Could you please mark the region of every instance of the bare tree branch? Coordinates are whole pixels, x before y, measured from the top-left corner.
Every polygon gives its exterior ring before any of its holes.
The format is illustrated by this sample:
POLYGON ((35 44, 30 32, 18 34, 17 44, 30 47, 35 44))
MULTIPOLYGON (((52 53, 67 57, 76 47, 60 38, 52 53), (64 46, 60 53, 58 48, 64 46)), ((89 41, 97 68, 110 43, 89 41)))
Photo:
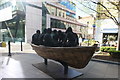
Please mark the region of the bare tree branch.
POLYGON ((110 18, 117 24, 119 23, 117 22, 116 21, 113 17, 108 16, 107 14, 103 13, 106 17, 110 18))
POLYGON ((76 6, 79 10, 85 13, 91 15, 89 13, 83 10, 76 6))
POLYGON ((82 5, 87 8, 99 14, 99 12, 89 7, 88 7, 77 0, 75 1, 77 1, 82 5))
POLYGON ((90 1, 95 4, 94 4, 102 6, 107 11, 108 14, 99 12, 97 10, 93 9, 81 3, 81 2, 78 1, 78 0, 75 0, 85 7, 97 13, 97 14, 104 14, 106 17, 111 18, 116 24, 119 24, 118 20, 116 19, 116 17, 111 14, 111 12, 107 9, 107 7, 104 6, 103 4, 101 4, 100 2, 94 2, 94 1, 90 1), (108 14, 110 14, 108 15, 108 14), (110 15, 110 16, 109 15, 110 15))
POLYGON ((117 46, 118 49, 116 50, 120 50, 120 21, 119 23, 120 15, 120 0, 119 1, 116 5, 113 1, 113 3, 111 2, 109 1, 111 0, 108 0, 110 4, 111 3, 113 5, 115 5, 117 10, 118 10, 118 21, 117 18, 113 15, 112 14, 109 9, 102 4, 103 3, 98 2, 94 2, 94 4, 99 5, 104 8, 107 12, 104 12, 102 13, 96 10, 92 9, 92 8, 87 6, 83 4, 78 1, 78 2, 84 6, 85 7, 89 9, 94 11, 99 14, 103 14, 107 17, 111 19, 115 22, 118 27, 118 46, 117 44, 118 48, 117 46))
POLYGON ((114 4, 116 3, 109 0, 106 0, 115 6, 119 6, 116 4, 114 4))
MULTIPOLYGON (((118 24, 119 23, 115 16, 113 16, 109 10, 106 8, 108 7, 106 7, 102 4, 100 2, 96 2, 92 1, 94 3, 102 6, 108 13, 108 15, 109 13, 111 17, 109 18, 113 19, 114 22, 118 24)), ((107 16, 107 15, 106 14, 106 16, 107 16)))
POLYGON ((109 0, 106 1, 109 1, 112 5, 116 6, 117 10, 120 11, 120 6, 119 8, 120 4, 119 5, 120 2, 120 0, 117 5, 117 3, 115 4, 116 3, 109 0))
MULTIPOLYGON (((101 13, 96 10, 93 9, 85 5, 78 1, 80 4, 89 9, 97 13, 98 14, 103 14, 107 17, 112 19, 117 25, 118 23, 117 19, 113 16, 105 6, 103 6, 110 15, 110 16, 105 13, 101 13)), ((94 2, 95 1, 91 1, 95 4, 97 4, 102 6, 102 4, 94 2)), ((76 0, 76 1, 77 1, 78 0, 76 0)))

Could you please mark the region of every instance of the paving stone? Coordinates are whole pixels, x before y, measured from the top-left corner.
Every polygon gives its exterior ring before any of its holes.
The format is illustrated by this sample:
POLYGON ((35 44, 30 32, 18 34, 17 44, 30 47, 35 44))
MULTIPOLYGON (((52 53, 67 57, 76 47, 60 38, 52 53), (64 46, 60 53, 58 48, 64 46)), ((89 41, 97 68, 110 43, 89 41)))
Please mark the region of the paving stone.
MULTIPOLYGON (((1 73, 3 74, 1 76, 0 74, 0 79, 1 77, 8 78, 51 78, 51 77, 39 70, 33 66, 32 65, 32 64, 37 63, 43 62, 43 58, 34 53, 16 53, 11 57, 5 56, 1 57, 3 58, 2 61, 4 63, 0 63, 2 64, 0 67, 0 69, 2 69, 0 72, 1 73)), ((84 73, 84 75, 77 77, 80 78, 118 78, 118 69, 119 65, 110 64, 99 62, 90 61, 88 65, 85 68, 81 69, 76 69, 78 71, 84 73)), ((50 61, 52 61, 51 59, 50 61)), ((71 68, 70 66, 69 68, 71 68)), ((72 68, 74 69, 76 68, 72 68)))

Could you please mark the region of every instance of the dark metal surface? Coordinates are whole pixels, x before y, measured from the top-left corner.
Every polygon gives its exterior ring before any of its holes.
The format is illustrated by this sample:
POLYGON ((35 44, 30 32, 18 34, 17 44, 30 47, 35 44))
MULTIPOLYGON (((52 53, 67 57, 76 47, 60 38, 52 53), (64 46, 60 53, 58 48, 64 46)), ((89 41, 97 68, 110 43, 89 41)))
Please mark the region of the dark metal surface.
POLYGON ((47 59, 45 57, 44 60, 45 65, 47 65, 47 59))
POLYGON ((43 61, 43 63, 41 63, 34 64, 32 65, 42 71, 56 80, 57 79, 59 79, 66 80, 75 78, 83 74, 81 73, 76 71, 70 68, 68 68, 68 71, 65 75, 64 72, 64 67, 60 64, 54 63, 56 62, 49 61, 47 65, 46 66, 43 61))
POLYGON ((10 41, 8 41, 8 56, 11 56, 11 48, 10 41))
POLYGON ((21 40, 21 51, 23 51, 23 47, 22 42, 21 40))

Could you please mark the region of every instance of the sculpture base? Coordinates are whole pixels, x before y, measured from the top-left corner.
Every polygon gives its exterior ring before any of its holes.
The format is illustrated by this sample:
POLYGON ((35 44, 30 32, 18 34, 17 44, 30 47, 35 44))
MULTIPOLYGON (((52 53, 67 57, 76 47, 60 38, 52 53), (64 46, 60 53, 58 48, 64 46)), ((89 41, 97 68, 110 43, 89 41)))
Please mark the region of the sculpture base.
POLYGON ((63 79, 61 80, 66 79, 64 80, 75 78, 83 74, 81 73, 76 71, 70 68, 68 68, 68 71, 65 75, 64 71, 64 67, 62 65, 55 63, 51 61, 50 60, 46 66, 44 63, 40 63, 34 64, 32 65, 34 66, 48 75, 55 79, 63 79))

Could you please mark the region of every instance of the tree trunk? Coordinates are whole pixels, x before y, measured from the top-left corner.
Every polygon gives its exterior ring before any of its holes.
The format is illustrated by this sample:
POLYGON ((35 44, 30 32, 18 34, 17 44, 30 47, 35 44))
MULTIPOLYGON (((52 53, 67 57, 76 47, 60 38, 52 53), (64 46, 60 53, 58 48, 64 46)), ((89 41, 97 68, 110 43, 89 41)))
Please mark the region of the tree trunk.
POLYGON ((118 45, 117 50, 120 50, 120 25, 118 25, 118 45))

